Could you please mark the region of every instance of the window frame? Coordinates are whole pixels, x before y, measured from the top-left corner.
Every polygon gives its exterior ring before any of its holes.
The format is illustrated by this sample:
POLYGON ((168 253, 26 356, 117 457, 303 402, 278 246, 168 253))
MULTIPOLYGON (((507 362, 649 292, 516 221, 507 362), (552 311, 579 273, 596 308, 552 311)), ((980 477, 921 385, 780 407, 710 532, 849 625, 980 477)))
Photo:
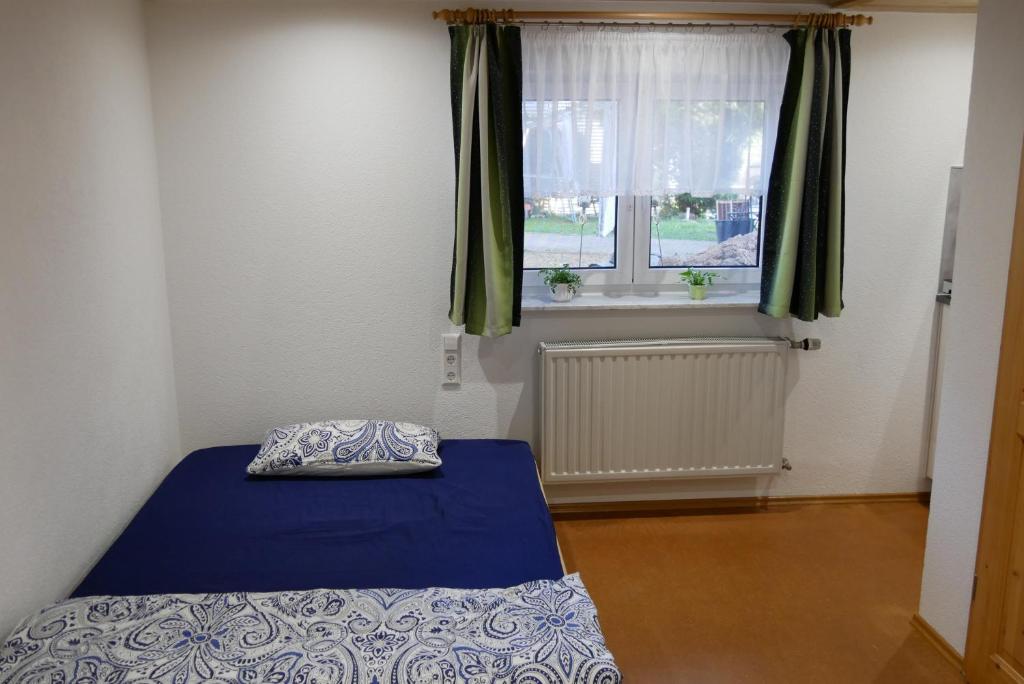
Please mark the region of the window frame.
MULTIPOLYGON (((575 268, 569 269, 581 276, 584 286, 629 285, 633 283, 634 234, 635 208, 633 198, 626 196, 616 196, 615 252, 615 266, 611 268, 575 268), (628 226, 630 230, 624 231, 622 226, 628 226)), ((545 288, 539 268, 523 267, 523 288, 545 288)))
MULTIPOLYGON (((633 269, 633 284, 638 285, 658 285, 679 284, 679 273, 687 268, 682 266, 650 267, 650 248, 652 235, 651 206, 651 196, 636 197, 634 213, 634 239, 635 243, 633 269)), ((744 285, 759 284, 761 279, 761 262, 763 246, 762 231, 764 207, 762 202, 758 225, 758 266, 736 266, 704 267, 695 265, 694 268, 715 274, 717 280, 726 282, 732 285, 744 285)))
MULTIPOLYGON (((651 222, 650 218, 651 196, 616 196, 616 264, 614 268, 572 268, 582 279, 584 288, 599 292, 648 291, 674 290, 680 287, 679 274, 685 267, 650 267, 651 222)), ((729 266, 700 269, 714 274, 719 281, 743 289, 751 289, 761 282, 761 260, 763 256, 763 229, 764 205, 762 201, 758 229, 759 266, 729 266)), ((546 289, 538 269, 523 267, 523 288, 526 293, 538 292, 546 289)))

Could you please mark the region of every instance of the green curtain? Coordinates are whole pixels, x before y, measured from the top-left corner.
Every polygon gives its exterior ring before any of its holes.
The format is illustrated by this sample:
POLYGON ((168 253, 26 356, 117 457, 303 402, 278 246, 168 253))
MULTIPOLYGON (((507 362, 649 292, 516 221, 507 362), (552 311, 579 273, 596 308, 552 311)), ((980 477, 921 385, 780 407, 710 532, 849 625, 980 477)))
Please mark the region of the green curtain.
POLYGON ((846 123, 850 67, 850 29, 806 28, 788 31, 784 37, 790 43, 791 55, 781 110, 779 129, 766 202, 760 312, 780 319, 790 314, 808 322, 820 315, 839 316, 843 307, 842 295, 845 192, 846 123))
POLYGON ((450 320, 471 335, 503 336, 520 323, 524 227, 522 135, 522 59, 519 27, 489 25, 449 26, 451 42, 451 95, 456 165, 456 196, 455 233, 450 292, 450 320))

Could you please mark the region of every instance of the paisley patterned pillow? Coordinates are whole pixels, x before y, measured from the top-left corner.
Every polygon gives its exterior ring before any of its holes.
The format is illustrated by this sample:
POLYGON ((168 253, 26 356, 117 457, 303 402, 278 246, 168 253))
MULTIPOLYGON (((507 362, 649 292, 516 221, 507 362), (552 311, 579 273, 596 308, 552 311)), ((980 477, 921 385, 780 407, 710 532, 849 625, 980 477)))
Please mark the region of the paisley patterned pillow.
POLYGON ((415 473, 441 466, 438 450, 439 435, 434 429, 409 423, 378 420, 338 420, 300 424, 270 429, 257 455, 247 468, 249 475, 264 475, 360 476, 415 473))

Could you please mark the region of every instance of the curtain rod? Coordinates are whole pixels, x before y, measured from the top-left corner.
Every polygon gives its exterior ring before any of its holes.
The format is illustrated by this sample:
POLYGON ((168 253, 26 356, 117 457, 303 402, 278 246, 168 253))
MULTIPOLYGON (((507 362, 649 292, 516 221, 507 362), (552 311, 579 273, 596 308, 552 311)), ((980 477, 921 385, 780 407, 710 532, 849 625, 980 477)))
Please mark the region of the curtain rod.
POLYGON ((591 22, 657 22, 700 21, 707 22, 711 21, 756 24, 774 24, 831 28, 869 25, 873 24, 873 17, 860 14, 850 15, 842 13, 806 14, 776 14, 697 12, 628 12, 521 10, 505 9, 480 9, 471 7, 464 9, 444 9, 433 12, 433 18, 451 24, 468 24, 499 23, 512 24, 557 22, 567 20, 574 21, 581 24, 591 22))

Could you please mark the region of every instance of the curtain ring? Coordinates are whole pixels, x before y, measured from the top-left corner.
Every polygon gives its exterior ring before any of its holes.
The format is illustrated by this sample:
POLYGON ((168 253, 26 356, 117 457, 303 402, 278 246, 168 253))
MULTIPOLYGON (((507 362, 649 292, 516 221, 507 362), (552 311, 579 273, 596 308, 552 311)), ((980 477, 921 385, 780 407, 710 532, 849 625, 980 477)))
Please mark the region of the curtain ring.
POLYGON ((544 21, 541 28, 542 31, 546 31, 549 30, 550 26, 550 22, 548 21, 544 21))
POLYGON ((708 34, 712 31, 712 27, 710 23, 705 23, 704 26, 703 32, 704 34, 708 34))
POLYGON ((753 34, 757 34, 759 32, 759 28, 760 28, 758 24, 754 24, 751 28, 750 32, 753 34))
POLYGON ((735 33, 736 29, 736 25, 732 23, 730 23, 727 30, 728 33, 731 34, 735 33))
POLYGON ((653 22, 651 22, 648 27, 648 32, 653 33, 656 31, 656 24, 653 22))

